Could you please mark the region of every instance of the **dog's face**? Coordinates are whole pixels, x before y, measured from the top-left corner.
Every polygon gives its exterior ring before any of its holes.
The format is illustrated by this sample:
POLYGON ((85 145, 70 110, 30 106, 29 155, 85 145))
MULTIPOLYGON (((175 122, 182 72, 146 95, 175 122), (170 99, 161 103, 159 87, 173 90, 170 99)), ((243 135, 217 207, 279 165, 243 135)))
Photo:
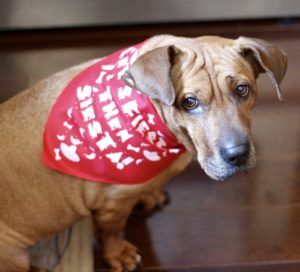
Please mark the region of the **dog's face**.
POLYGON ((276 86, 279 97, 280 93, 278 86, 285 73, 287 60, 285 54, 278 48, 259 40, 240 38, 235 41, 216 37, 202 37, 204 38, 179 40, 172 45, 159 47, 142 55, 137 60, 124 75, 123 80, 131 86, 136 88, 156 101, 160 101, 160 105, 157 105, 170 128, 189 151, 196 152, 199 163, 208 175, 217 180, 222 180, 229 176, 241 171, 254 167, 256 160, 255 150, 251 130, 251 111, 256 99, 256 79, 259 73, 267 72, 276 86))

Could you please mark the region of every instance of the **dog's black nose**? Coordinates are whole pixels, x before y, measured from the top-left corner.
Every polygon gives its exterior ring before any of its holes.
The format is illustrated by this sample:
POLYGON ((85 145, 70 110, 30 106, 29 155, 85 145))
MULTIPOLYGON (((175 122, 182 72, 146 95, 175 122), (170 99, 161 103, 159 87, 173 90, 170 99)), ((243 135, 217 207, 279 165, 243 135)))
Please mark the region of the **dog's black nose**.
POLYGON ((234 146, 230 146, 225 148, 221 148, 220 152, 222 157, 224 160, 224 161, 233 166, 240 166, 246 163, 249 153, 249 144, 247 143, 243 144, 242 144, 234 146))

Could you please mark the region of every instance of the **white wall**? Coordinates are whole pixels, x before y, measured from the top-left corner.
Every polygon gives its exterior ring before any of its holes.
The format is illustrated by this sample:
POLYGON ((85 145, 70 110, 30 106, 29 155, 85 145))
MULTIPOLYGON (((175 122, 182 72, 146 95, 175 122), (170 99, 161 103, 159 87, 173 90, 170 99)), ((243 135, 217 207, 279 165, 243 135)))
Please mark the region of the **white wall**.
POLYGON ((275 18, 296 17, 300 15, 300 0, 0 0, 0 29, 18 29, 42 27, 67 27, 80 26, 122 24, 150 23, 173 22, 184 22, 214 20, 247 19, 275 18))

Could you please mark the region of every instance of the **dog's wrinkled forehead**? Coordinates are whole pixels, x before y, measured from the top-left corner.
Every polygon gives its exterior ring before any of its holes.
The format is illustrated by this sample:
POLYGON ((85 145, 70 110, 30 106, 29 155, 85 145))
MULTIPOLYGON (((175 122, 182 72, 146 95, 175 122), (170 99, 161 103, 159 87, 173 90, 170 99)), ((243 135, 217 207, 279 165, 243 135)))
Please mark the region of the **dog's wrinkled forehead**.
POLYGON ((193 70, 201 68, 204 69, 209 73, 212 78, 216 78, 220 72, 225 76, 233 76, 237 74, 242 74, 250 77, 254 77, 253 69, 249 63, 246 59, 241 57, 241 54, 237 47, 230 43, 226 44, 212 43, 206 43, 202 42, 196 47, 192 48, 188 51, 187 55, 194 55, 194 57, 187 57, 185 61, 191 63, 184 66, 194 66, 191 72, 196 72, 193 70))
POLYGON ((210 47, 204 47, 202 51, 203 56, 204 58, 205 66, 209 69, 213 70, 214 71, 218 71, 223 70, 221 71, 225 73, 234 71, 237 72, 246 66, 250 69, 250 67, 246 61, 242 58, 236 48, 232 47, 227 47, 214 46, 210 47))
MULTIPOLYGON (((254 85, 255 83, 255 77, 254 72, 249 62, 242 58, 238 50, 234 46, 214 44, 199 42, 199 46, 195 46, 185 49, 181 49, 182 53, 172 71, 172 78, 174 86, 176 90, 177 97, 177 101, 187 94, 194 94, 205 104, 210 104, 214 98, 222 99, 224 95, 226 95, 233 90, 231 85, 233 82, 254 85)), ((231 95, 227 97, 230 99, 231 95)))
MULTIPOLYGON (((181 73, 187 75, 182 82, 190 82, 189 78, 193 78, 204 66, 211 77, 218 78, 219 74, 225 78, 234 74, 244 75, 251 80, 255 80, 260 73, 267 73, 275 87, 279 98, 281 99, 281 95, 279 85, 284 76, 287 65, 287 58, 284 52, 279 48, 262 40, 241 37, 235 40, 218 37, 185 38, 166 35, 154 37, 147 41, 140 51, 137 59, 124 74, 122 77, 126 84, 137 89, 141 92, 153 99, 159 100, 166 105, 170 106, 174 104, 176 96, 176 90, 172 76, 179 78, 181 73)), ((204 79, 198 78, 199 83, 204 79)))

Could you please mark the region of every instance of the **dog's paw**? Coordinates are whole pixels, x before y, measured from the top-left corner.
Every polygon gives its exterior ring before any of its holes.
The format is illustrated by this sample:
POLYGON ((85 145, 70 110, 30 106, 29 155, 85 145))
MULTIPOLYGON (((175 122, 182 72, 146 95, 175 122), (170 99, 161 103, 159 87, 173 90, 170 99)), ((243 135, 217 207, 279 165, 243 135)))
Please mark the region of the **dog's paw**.
POLYGON ((111 272, 135 271, 137 271, 141 267, 141 263, 142 259, 138 252, 138 248, 133 245, 127 241, 119 239, 109 242, 104 250, 104 257, 106 261, 111 268, 111 272))
POLYGON ((143 195, 140 199, 139 204, 143 204, 142 205, 146 211, 154 211, 154 210, 163 208, 169 201, 169 196, 166 191, 164 191, 159 189, 159 190, 152 191, 148 193, 143 195))

